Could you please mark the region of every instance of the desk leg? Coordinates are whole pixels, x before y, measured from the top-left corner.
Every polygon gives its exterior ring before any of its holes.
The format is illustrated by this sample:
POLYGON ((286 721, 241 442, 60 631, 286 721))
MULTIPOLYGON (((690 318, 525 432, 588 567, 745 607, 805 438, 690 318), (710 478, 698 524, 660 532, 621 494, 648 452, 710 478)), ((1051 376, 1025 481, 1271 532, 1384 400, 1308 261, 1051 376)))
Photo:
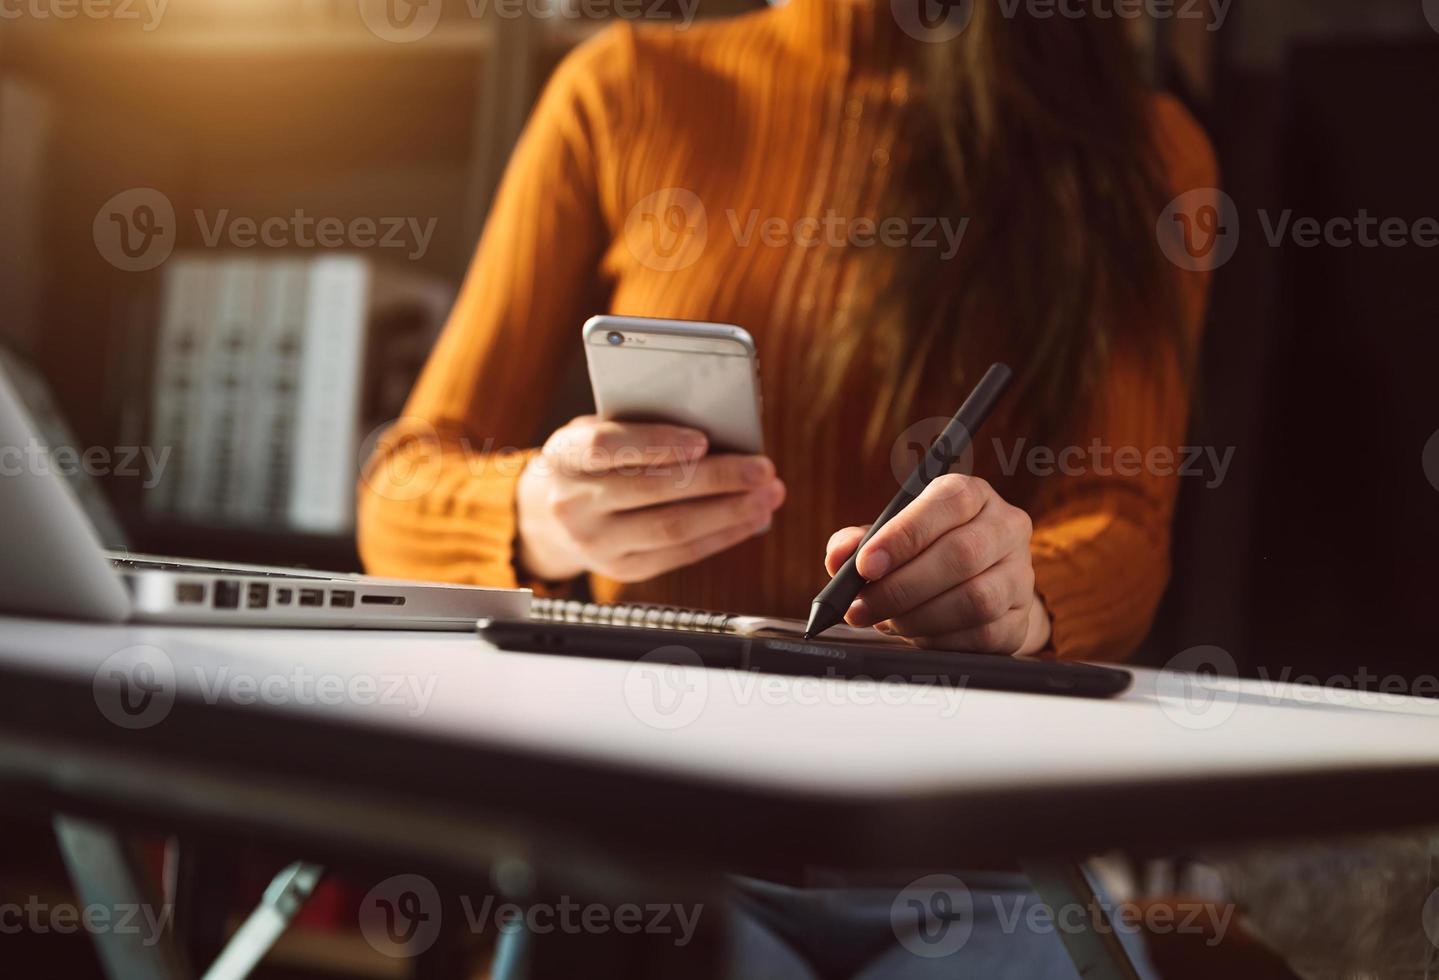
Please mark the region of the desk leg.
POLYGON ((322 869, 316 865, 297 862, 283 869, 267 887, 261 902, 236 932, 204 976, 204 980, 245 980, 288 927, 313 892, 322 874, 322 869))
POLYGON ((98 823, 59 815, 52 821, 59 847, 80 903, 107 911, 112 928, 94 929, 91 935, 104 970, 112 980, 179 980, 189 975, 184 959, 175 945, 168 926, 155 936, 144 935, 141 925, 121 926, 122 921, 132 923, 163 922, 168 917, 146 886, 141 866, 133 853, 112 830, 98 823))
POLYGON ((1072 862, 1021 862, 1040 900, 1049 908, 1052 918, 1065 908, 1085 908, 1088 912, 1088 926, 1077 930, 1068 928, 1057 930, 1080 976, 1086 980, 1140 980, 1127 952, 1120 942, 1107 913, 1080 864, 1072 862))
POLYGON ((167 847, 167 902, 174 906, 173 929, 176 942, 190 963, 212 962, 225 947, 228 936, 228 912, 237 888, 236 860, 232 849, 200 836, 170 838, 167 847))

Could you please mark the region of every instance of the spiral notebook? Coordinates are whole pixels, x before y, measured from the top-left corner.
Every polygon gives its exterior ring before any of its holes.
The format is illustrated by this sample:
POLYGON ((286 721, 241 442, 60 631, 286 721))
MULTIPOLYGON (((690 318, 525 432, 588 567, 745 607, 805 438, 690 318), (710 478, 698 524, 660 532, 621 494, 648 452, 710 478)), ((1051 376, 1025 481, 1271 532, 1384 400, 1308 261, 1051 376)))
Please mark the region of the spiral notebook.
MULTIPOLYGON (((530 618, 544 621, 748 636, 785 637, 802 637, 807 626, 804 622, 790 619, 750 616, 688 608, 647 604, 608 604, 538 597, 531 600, 530 618)), ((841 624, 825 632, 825 638, 840 642, 893 644, 894 640, 870 628, 856 628, 841 624)))

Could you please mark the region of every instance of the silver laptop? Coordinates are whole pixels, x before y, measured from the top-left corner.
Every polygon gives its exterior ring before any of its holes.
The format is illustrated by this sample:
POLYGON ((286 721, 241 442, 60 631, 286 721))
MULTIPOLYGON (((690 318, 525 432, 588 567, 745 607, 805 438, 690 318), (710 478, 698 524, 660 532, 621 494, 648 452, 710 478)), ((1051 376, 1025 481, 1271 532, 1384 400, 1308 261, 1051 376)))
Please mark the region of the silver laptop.
POLYGON ((4 369, 0 366, 0 555, 0 611, 98 621, 126 621, 237 626, 458 630, 472 630, 478 618, 526 618, 531 592, 416 582, 264 566, 206 563, 106 551, 69 483, 50 467, 26 467, 18 448, 45 443, 4 369))

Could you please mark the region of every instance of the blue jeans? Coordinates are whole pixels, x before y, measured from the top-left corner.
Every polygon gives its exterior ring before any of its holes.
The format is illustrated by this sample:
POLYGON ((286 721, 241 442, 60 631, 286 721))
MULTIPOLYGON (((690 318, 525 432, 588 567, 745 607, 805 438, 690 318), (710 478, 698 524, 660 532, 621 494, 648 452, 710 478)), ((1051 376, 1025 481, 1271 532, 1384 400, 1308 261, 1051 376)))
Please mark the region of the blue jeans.
MULTIPOLYGON (((1075 980, 1078 974, 1064 947, 1058 925, 1049 917, 1023 875, 965 875, 965 886, 955 894, 939 894, 945 888, 879 888, 824 890, 795 889, 747 879, 736 880, 740 895, 732 912, 729 937, 730 975, 737 980, 954 980, 971 977, 994 980, 1075 980), (951 914, 923 924, 916 916, 930 908, 951 914)), ((1142 979, 1156 978, 1139 936, 1122 928, 1118 934, 1142 979)))

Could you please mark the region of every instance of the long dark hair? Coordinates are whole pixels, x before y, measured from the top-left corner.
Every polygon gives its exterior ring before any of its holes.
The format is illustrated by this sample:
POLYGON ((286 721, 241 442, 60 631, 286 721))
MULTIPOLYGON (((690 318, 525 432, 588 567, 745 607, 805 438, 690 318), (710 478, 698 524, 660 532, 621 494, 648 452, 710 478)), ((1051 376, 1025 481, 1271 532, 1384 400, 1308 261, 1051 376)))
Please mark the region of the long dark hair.
POLYGON ((881 397, 868 435, 873 442, 904 421, 929 370, 947 371, 956 386, 979 376, 991 355, 1012 357, 1020 371, 1020 398, 1038 433, 1055 435, 1077 400, 1097 381, 1117 344, 1158 355, 1183 350, 1177 270, 1163 258, 1154 229, 1169 197, 1153 135, 1151 94, 1124 21, 1096 16, 1037 18, 1022 13, 1007 18, 996 0, 974 0, 971 22, 953 41, 913 44, 920 111, 911 114, 908 161, 889 189, 882 214, 970 219, 959 253, 946 262, 931 249, 873 248, 865 254, 868 306, 851 312, 817 368, 822 382, 820 404, 837 397, 861 357, 878 365, 881 397))

